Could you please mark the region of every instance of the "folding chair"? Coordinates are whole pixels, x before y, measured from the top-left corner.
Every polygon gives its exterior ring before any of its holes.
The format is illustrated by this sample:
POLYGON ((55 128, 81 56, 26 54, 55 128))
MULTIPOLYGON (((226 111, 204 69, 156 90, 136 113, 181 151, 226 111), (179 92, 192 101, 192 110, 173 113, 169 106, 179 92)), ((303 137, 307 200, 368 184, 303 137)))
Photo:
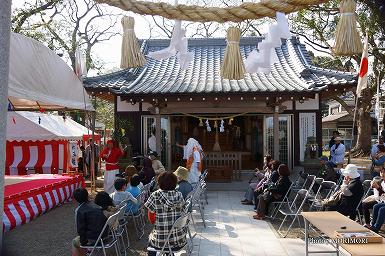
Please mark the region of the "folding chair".
POLYGON ((160 250, 152 247, 148 247, 147 250, 149 251, 153 251, 159 253, 159 256, 161 256, 167 254, 171 254, 179 252, 186 247, 187 247, 187 255, 191 255, 191 249, 187 240, 183 247, 178 249, 179 250, 174 250, 171 248, 170 241, 171 234, 175 232, 175 230, 178 230, 183 229, 185 233, 185 236, 187 236, 187 230, 189 222, 189 218, 188 214, 184 214, 176 220, 173 225, 169 232, 168 231, 167 239, 163 246, 160 250))
POLYGON ((205 185, 200 182, 199 182, 196 187, 192 197, 191 199, 192 201, 192 208, 197 207, 202 219, 204 227, 206 227, 205 219, 204 214, 204 204, 202 203, 201 196, 204 192, 204 187, 205 185))
POLYGON ((293 183, 292 189, 298 190, 302 188, 304 183, 306 179, 308 175, 309 174, 305 173, 304 174, 306 177, 306 178, 304 178, 300 175, 298 175, 297 179, 293 183), (301 181, 301 180, 303 180, 302 184, 301 181))
POLYGON ((311 191, 312 188, 314 184, 316 177, 315 175, 308 175, 303 184, 301 188, 297 189, 299 188, 294 188, 293 191, 296 192, 300 190, 301 189, 305 189, 309 191, 311 191))
POLYGON ((323 209, 322 202, 321 204, 322 200, 327 199, 331 196, 336 186, 337 186, 335 182, 331 181, 323 181, 320 186, 314 199, 310 199, 312 202, 310 206, 309 211, 311 211, 314 209, 317 211, 319 211, 323 209))
POLYGON ((208 174, 207 168, 201 175, 200 177, 200 181, 206 185, 203 192, 206 204, 208 204, 208 200, 207 189, 207 187, 206 189, 207 185, 205 181, 206 178, 208 174))
POLYGON ((289 196, 292 190, 292 189, 295 185, 295 183, 292 183, 289 188, 284 197, 281 201, 275 201, 270 203, 270 208, 272 208, 270 215, 265 216, 268 218, 272 218, 272 220, 274 220, 276 216, 279 211, 284 203, 287 203, 289 206, 289 196))
POLYGON ((312 191, 309 191, 309 194, 307 198, 307 202, 310 202, 310 204, 316 199, 320 191, 321 185, 324 180, 323 178, 315 178, 314 183, 318 185, 318 188, 315 194, 314 195, 314 191, 313 189, 314 185, 313 184, 312 191))
POLYGON ((115 249, 116 255, 121 255, 120 252, 118 241, 116 234, 117 229, 118 225, 118 218, 119 212, 114 214, 108 218, 105 224, 94 245, 79 246, 83 249, 87 249, 86 255, 89 256, 93 255, 94 252, 102 250, 104 255, 105 256, 107 256, 106 252, 106 248, 107 249, 114 247, 115 249), (108 229, 108 233, 105 237, 104 234, 108 229))
POLYGON ((145 214, 144 204, 146 199, 145 198, 146 194, 142 191, 136 198, 138 200, 138 204, 140 204, 140 207, 137 212, 133 212, 133 206, 129 209, 128 210, 128 214, 126 211, 125 216, 128 219, 132 218, 131 219, 133 220, 134 226, 137 236, 139 240, 143 237, 144 234, 145 220, 144 216, 145 214))
POLYGON ((130 200, 125 200, 123 201, 122 201, 119 207, 118 216, 118 226, 116 231, 116 235, 118 239, 118 243, 120 241, 122 244, 122 248, 121 248, 124 255, 126 255, 126 252, 129 247, 129 237, 127 227, 127 220, 125 216, 126 206, 127 208, 127 202, 130 200), (126 237, 127 243, 127 247, 126 245, 124 236, 125 237, 126 237), (125 204, 122 203, 126 202, 125 203, 125 204))
POLYGON ((361 199, 356 208, 356 212, 357 212, 360 224, 363 225, 363 219, 361 213, 361 207, 362 201, 368 196, 371 191, 371 184, 372 180, 365 180, 362 184, 364 189, 364 193, 361 199))
POLYGON ((293 201, 289 206, 289 207, 282 209, 279 210, 280 213, 285 216, 281 223, 279 227, 278 232, 281 236, 286 237, 289 233, 293 224, 294 224, 295 220, 299 220, 298 221, 299 226, 301 226, 299 216, 301 215, 302 209, 306 201, 308 194, 308 190, 304 189, 300 189, 297 193, 293 201), (293 218, 285 234, 283 235, 281 230, 288 216, 293 217, 293 218))

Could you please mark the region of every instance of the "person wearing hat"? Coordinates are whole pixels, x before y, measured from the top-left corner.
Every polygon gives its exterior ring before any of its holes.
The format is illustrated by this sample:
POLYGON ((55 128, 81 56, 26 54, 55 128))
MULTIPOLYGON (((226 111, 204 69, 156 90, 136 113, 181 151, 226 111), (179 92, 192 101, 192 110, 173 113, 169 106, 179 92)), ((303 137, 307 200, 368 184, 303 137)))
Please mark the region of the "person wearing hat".
POLYGON ((157 152, 153 151, 152 150, 149 154, 149 158, 150 158, 152 162, 152 166, 154 170, 156 175, 160 175, 159 174, 166 171, 165 168, 161 162, 158 158, 158 156, 157 152))
POLYGON ((341 143, 342 139, 341 137, 336 137, 335 140, 335 144, 331 147, 330 152, 331 157, 331 161, 334 165, 334 167, 338 167, 343 165, 344 161, 345 152, 345 148, 344 144, 341 143))
POLYGON ((337 211, 346 216, 348 216, 353 220, 355 220, 356 214, 356 209, 362 198, 364 193, 364 191, 358 170, 357 166, 353 164, 348 164, 345 169, 341 169, 341 173, 344 177, 344 180, 340 188, 339 193, 341 193, 341 196, 339 200, 335 205, 330 207, 328 210, 337 211))
POLYGON ((187 196, 193 189, 192 185, 188 182, 189 172, 187 168, 181 166, 180 165, 174 173, 177 177, 178 181, 178 184, 176 190, 182 193, 184 199, 186 199, 187 196))
POLYGON ((329 144, 329 149, 331 149, 331 148, 335 143, 335 138, 341 135, 340 134, 338 131, 333 131, 333 134, 330 140, 328 146, 329 144))
POLYGON ((105 162, 105 168, 106 170, 104 174, 104 191, 110 194, 114 192, 115 191, 114 186, 114 182, 116 178, 116 175, 120 173, 119 168, 118 162, 120 157, 123 155, 121 148, 116 146, 116 143, 112 140, 108 140, 107 143, 107 147, 102 151, 100 155, 101 157, 105 162))

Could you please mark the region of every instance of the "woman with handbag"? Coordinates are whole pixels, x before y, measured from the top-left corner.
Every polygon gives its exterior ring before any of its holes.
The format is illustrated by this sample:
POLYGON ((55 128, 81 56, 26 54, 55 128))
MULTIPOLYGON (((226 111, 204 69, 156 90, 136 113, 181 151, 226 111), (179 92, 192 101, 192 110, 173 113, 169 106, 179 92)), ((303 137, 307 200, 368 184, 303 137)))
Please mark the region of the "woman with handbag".
POLYGON ((249 182, 248 188, 245 194, 244 198, 241 202, 242 204, 247 205, 253 205, 252 201, 254 196, 254 191, 257 187, 261 180, 263 180, 266 176, 270 174, 272 168, 271 165, 272 157, 269 155, 265 155, 264 158, 264 163, 263 170, 261 171, 257 168, 254 173, 249 182))
POLYGON ((265 217, 268 207, 271 202, 278 201, 282 200, 289 189, 291 184, 289 177, 290 173, 289 169, 286 165, 282 164, 278 167, 278 172, 279 176, 278 181, 274 183, 269 185, 264 191, 264 193, 258 196, 257 214, 253 216, 254 219, 261 220, 265 217))

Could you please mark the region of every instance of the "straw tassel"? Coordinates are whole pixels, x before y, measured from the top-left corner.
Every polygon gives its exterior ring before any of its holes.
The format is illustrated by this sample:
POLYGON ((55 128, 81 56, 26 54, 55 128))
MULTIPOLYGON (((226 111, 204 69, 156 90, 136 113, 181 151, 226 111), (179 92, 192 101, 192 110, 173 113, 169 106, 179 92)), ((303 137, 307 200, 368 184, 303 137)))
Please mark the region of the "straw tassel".
POLYGON ((138 41, 136 37, 134 29, 135 21, 133 17, 124 16, 121 21, 123 28, 123 34, 121 54, 121 68, 125 69, 126 68, 130 68, 143 66, 146 62, 145 58, 140 49, 138 41))
POLYGON ((221 74, 222 78, 226 79, 235 80, 239 80, 244 78, 245 69, 242 56, 240 50, 239 42, 240 42, 241 33, 240 29, 234 27, 230 27, 227 32, 227 45, 226 49, 223 63, 221 69, 221 74))
POLYGON ((356 4, 354 0, 342 0, 340 4, 340 10, 341 16, 337 26, 335 35, 336 35, 335 45, 332 51, 334 55, 341 56, 349 56, 361 53, 362 51, 362 44, 359 33, 357 29, 356 15, 355 12, 356 8, 356 4))

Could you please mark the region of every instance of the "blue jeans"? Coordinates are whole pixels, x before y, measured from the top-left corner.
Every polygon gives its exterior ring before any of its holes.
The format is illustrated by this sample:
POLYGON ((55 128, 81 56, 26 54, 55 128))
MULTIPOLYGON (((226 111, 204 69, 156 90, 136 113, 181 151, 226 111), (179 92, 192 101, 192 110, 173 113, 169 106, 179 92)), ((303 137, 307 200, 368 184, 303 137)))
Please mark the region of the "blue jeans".
POLYGON ((384 224, 385 220, 385 203, 379 203, 373 206, 372 222, 372 226, 375 231, 381 230, 380 229, 383 224, 384 224))

